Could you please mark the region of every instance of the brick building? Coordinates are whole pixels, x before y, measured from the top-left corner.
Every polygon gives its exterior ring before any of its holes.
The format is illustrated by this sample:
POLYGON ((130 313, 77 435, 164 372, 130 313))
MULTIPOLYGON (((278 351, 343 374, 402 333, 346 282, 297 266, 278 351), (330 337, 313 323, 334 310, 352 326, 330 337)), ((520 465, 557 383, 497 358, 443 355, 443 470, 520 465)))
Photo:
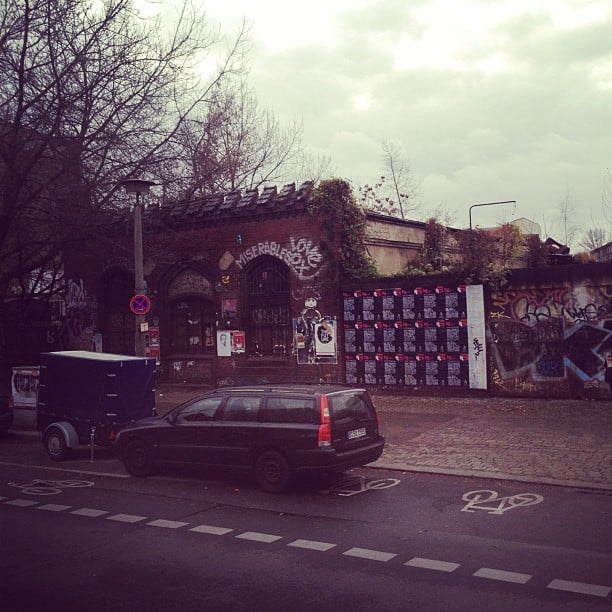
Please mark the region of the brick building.
MULTIPOLYGON (((307 210, 313 185, 305 182, 300 188, 288 184, 279 191, 273 187, 179 203, 167 208, 148 207, 144 215, 144 270, 152 309, 146 315, 148 326, 148 353, 159 357, 160 375, 167 380, 215 384, 221 381, 264 380, 343 380, 338 357, 338 313, 340 309, 340 270, 334 254, 338 250, 325 227, 326 222, 307 210)), ((68 293, 66 313, 70 348, 101 348, 107 352, 134 353, 134 315, 128 310, 134 287, 131 230, 126 226, 123 246, 110 250, 103 244, 67 262, 68 293)))

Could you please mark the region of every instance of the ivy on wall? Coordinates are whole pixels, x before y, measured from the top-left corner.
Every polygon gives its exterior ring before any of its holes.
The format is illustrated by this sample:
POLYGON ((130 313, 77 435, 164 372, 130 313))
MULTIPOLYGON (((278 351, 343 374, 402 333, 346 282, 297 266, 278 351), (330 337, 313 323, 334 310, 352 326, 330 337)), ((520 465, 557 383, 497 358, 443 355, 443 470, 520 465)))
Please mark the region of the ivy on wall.
POLYGON ((377 275, 376 264, 365 248, 366 228, 366 216, 363 209, 357 204, 348 181, 336 178, 322 181, 314 190, 310 199, 308 207, 310 214, 319 216, 329 241, 340 264, 343 275, 348 278, 365 278, 377 275))

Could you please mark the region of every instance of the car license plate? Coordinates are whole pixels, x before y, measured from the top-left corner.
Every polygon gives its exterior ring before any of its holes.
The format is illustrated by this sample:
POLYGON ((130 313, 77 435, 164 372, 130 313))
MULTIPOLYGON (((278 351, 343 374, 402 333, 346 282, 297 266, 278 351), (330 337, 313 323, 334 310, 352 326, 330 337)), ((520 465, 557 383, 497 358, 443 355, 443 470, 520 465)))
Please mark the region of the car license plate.
POLYGON ((351 430, 347 432, 347 438, 350 440, 355 439, 366 436, 366 428, 358 428, 360 429, 351 430))

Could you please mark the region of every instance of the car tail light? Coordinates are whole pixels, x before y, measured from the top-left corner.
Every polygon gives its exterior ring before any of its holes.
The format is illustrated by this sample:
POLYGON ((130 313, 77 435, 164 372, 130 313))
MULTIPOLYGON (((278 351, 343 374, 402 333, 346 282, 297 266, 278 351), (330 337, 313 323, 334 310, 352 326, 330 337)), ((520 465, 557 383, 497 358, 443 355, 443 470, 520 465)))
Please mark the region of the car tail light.
POLYGON ((326 447, 331 446, 331 427, 329 405, 328 399, 326 395, 322 395, 320 399, 320 424, 318 434, 318 447, 326 447))

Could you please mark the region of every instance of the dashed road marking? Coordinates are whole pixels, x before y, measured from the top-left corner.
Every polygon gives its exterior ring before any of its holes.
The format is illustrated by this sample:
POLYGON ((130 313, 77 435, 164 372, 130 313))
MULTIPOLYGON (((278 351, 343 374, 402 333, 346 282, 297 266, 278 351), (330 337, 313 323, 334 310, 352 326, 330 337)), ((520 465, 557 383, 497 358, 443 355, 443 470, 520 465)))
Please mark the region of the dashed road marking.
POLYGON ((458 568, 461 565, 457 563, 415 557, 404 564, 408 566, 444 572, 451 572, 458 568))
POLYGON ((473 576, 495 580, 520 584, 526 584, 532 577, 531 575, 488 568, 482 568, 473 574, 473 576))
POLYGON ((59 504, 45 504, 37 507, 38 510, 45 510, 54 512, 58 512, 66 510, 70 508, 70 506, 59 504))
POLYGON ((323 542, 299 539, 287 544, 288 546, 306 549, 319 551, 323 552, 335 547, 337 545, 335 544, 323 542))
POLYGON ((105 518, 108 520, 129 523, 136 523, 141 521, 146 520, 147 517, 143 516, 124 514, 118 513, 120 514, 113 515, 105 518))
POLYGON ((38 505, 39 502, 31 500, 21 499, 15 499, 7 501, 6 500, 5 504, 18 507, 29 507, 31 506, 38 505))
POLYGON ((256 532, 245 532, 236 536, 236 538, 249 540, 264 543, 271 543, 276 541, 282 539, 282 536, 277 536, 275 535, 256 532))
POLYGON ((204 533, 214 535, 224 535, 233 531, 233 529, 213 526, 205 525, 200 525, 189 529, 192 531, 200 533, 204 533))
POLYGON ((354 547, 342 553, 344 555, 362 558, 372 560, 386 562, 398 555, 386 552, 354 547))
POLYGON ((151 521, 146 524, 150 526, 172 529, 175 529, 183 527, 189 524, 188 523, 179 521, 173 521, 162 519, 159 519, 151 521))
POLYGON ((548 584, 547 588, 577 593, 602 597, 607 597, 612 592, 612 588, 605 586, 555 579, 548 584))
MULTIPOLYGON (((68 510, 72 507, 59 504, 42 504, 36 501, 27 499, 0 497, 0 502, 6 505, 24 508, 35 507, 37 509, 55 512, 69 511, 69 514, 94 518, 109 515, 108 511, 90 508, 80 508, 68 510)), ((555 579, 548 584, 547 588, 589 596, 608 597, 612 591, 612 587, 609 586, 555 579)), ((518 584, 526 584, 532 577, 531 575, 484 567, 476 571, 472 576, 518 584)), ((403 565, 442 572, 452 572, 461 566, 457 563, 417 557, 413 557, 403 565)), ((394 553, 354 547, 343 552, 344 555, 365 559, 386 562, 398 556, 394 553)), ((332 543, 302 539, 297 539, 286 544, 287 546, 324 552, 338 546, 332 543)), ((282 539, 284 536, 248 531, 234 537, 261 543, 272 543, 282 539)), ((210 525, 199 525, 188 529, 193 532, 215 535, 226 535, 235 529, 210 525)), ((111 516, 106 516, 105 520, 128 523, 137 523, 145 520, 149 517, 119 513, 111 516)), ((154 519, 146 525, 172 529, 178 529, 188 526, 188 522, 154 519)))
POLYGON ((71 514, 95 518, 108 514, 108 512, 103 510, 94 509, 88 508, 81 508, 70 512, 71 514))

